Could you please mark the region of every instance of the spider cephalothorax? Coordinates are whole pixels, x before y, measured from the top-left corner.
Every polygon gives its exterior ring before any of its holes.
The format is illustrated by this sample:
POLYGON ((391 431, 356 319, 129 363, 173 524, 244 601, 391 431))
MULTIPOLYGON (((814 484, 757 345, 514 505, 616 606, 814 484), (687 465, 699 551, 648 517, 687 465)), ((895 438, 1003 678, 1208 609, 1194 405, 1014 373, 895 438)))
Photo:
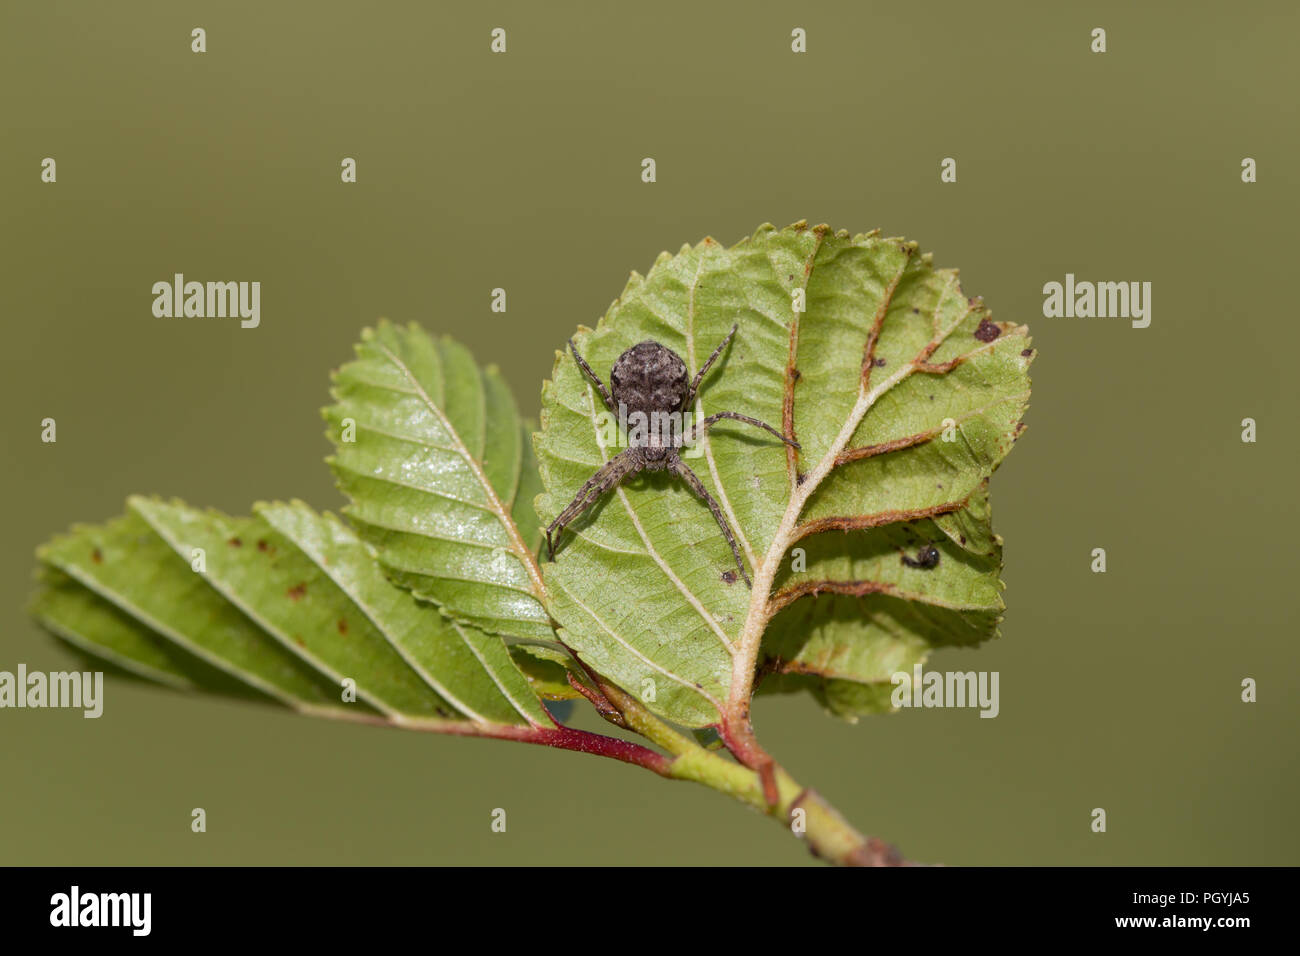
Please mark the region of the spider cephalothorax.
POLYGON ((644 470, 666 470, 681 478, 708 506, 730 546, 742 578, 750 583, 734 534, 720 506, 680 456, 680 449, 717 421, 728 418, 763 428, 796 449, 800 445, 764 422, 735 412, 717 412, 690 426, 684 426, 682 416, 694 403, 702 378, 737 331, 734 325, 691 381, 686 364, 675 352, 650 339, 628 348, 615 363, 610 373, 611 393, 578 352, 571 339, 568 343, 577 364, 595 385, 609 411, 617 415, 628 436, 628 447, 609 461, 585 483, 569 505, 555 519, 546 531, 548 554, 554 556, 554 536, 623 479, 644 470))

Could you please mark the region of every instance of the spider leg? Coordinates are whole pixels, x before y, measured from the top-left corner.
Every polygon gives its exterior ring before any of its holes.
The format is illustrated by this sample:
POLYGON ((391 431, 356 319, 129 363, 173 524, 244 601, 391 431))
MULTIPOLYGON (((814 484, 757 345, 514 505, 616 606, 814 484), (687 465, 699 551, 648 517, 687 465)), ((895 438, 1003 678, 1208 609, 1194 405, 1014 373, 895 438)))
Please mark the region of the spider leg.
POLYGON ((795 449, 799 449, 801 445, 796 441, 784 436, 772 426, 757 419, 734 412, 724 411, 709 416, 697 423, 693 423, 684 436, 683 441, 695 440, 697 429, 701 431, 719 420, 726 419, 741 421, 755 426, 764 429, 795 449))
POLYGON ((731 339, 736 333, 738 326, 734 324, 730 331, 719 344, 697 373, 692 382, 686 398, 681 407, 686 409, 693 405, 701 382, 704 376, 731 339))
POLYGON ((554 558, 553 534, 557 537, 568 524, 578 517, 604 493, 620 483, 624 477, 637 470, 637 464, 623 452, 606 462, 580 489, 571 502, 554 520, 546 531, 548 558, 554 558))
POLYGON ((612 412, 617 411, 610 393, 602 381, 594 372, 585 359, 579 354, 573 342, 570 338, 568 344, 577 363, 597 388, 607 408, 612 412))
POLYGON ((708 506, 731 548, 739 571, 746 584, 752 587, 752 583, 746 571, 738 546, 731 528, 717 501, 713 498, 700 480, 688 466, 678 458, 674 457, 669 467, 672 473, 682 478, 690 487, 708 506))

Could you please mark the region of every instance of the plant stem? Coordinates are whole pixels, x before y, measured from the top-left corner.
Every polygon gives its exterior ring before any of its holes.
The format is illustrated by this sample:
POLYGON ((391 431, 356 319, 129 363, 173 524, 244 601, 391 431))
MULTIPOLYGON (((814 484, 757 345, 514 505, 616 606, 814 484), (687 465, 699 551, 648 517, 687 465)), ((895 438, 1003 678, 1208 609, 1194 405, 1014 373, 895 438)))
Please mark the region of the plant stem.
MULTIPOLYGON (((895 848, 880 839, 863 836, 815 791, 803 787, 769 757, 764 773, 736 762, 719 752, 707 749, 658 718, 633 696, 599 678, 598 688, 623 717, 620 725, 637 733, 669 752, 669 757, 637 743, 574 728, 483 724, 470 721, 431 718, 393 720, 382 715, 357 713, 340 719, 361 723, 455 735, 511 740, 607 757, 646 768, 665 778, 699 783, 728 796, 784 823, 796 837, 806 840, 813 855, 835 864, 849 866, 908 865, 895 848)), ((337 711, 326 715, 338 718, 337 711)))
POLYGON ((797 837, 806 839, 813 854, 834 864, 850 866, 907 865, 896 848, 877 838, 863 836, 815 791, 802 787, 759 746, 746 719, 745 723, 746 743, 755 748, 749 757, 762 766, 754 769, 701 746, 662 721, 633 696, 597 677, 598 686, 609 702, 622 714, 622 726, 634 731, 673 754, 662 776, 704 784, 785 823, 797 837))
POLYGON ((482 723, 474 721, 436 718, 392 718, 382 715, 358 713, 341 717, 336 710, 319 715, 359 723, 450 735, 508 740, 603 756, 646 768, 662 776, 670 776, 670 759, 638 743, 565 726, 513 725, 482 723))
POLYGON ((699 748, 673 758, 667 776, 704 784, 781 821, 798 837, 805 840, 814 855, 831 863, 846 866, 889 866, 908 865, 896 848, 877 838, 863 836, 815 791, 802 787, 783 769, 775 767, 775 778, 779 798, 775 806, 770 806, 759 774, 714 752, 699 748))

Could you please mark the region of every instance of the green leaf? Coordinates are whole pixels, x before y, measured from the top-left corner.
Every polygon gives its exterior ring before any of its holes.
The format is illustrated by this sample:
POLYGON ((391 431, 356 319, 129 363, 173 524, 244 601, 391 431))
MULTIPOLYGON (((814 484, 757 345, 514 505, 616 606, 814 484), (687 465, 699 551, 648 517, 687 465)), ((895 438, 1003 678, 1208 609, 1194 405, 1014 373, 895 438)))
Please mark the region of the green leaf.
POLYGON ((383 715, 397 724, 449 718, 485 724, 550 725, 549 717, 500 639, 449 621, 388 580, 364 542, 332 515, 318 515, 301 502, 258 505, 253 517, 235 518, 174 503, 133 497, 127 516, 101 527, 82 527, 39 550, 47 569, 33 609, 44 625, 81 649, 149 678, 174 685, 230 693, 232 677, 289 705, 313 712, 383 715), (344 680, 355 686, 357 702, 344 702, 344 680))
POLYGON ((566 653, 546 646, 516 644, 510 648, 512 659, 527 679, 529 684, 537 695, 547 700, 570 700, 583 696, 569 683, 568 676, 574 670, 566 653))
MULTIPOLYGON (((981 303, 964 295, 953 270, 937 270, 912 242, 798 226, 762 229, 730 250, 709 239, 660 258, 644 278, 636 274, 594 330, 579 330, 574 343, 604 380, 621 351, 650 338, 681 354, 692 376, 734 323, 739 332, 705 379, 694 414, 734 411, 768 422, 802 443, 797 453, 759 430, 733 420, 716 423, 690 465, 726 513, 755 582, 753 592, 737 577, 730 549, 707 508, 680 481, 659 471, 630 479, 568 527, 544 573, 563 638, 593 668, 634 692, 653 686, 652 710, 691 727, 716 723, 764 638, 762 661, 782 666, 773 689, 810 689, 845 713, 879 708, 881 681, 943 643, 973 644, 994 634, 1001 610, 1000 551, 988 520, 985 483, 1018 436, 1029 393, 1027 329, 993 321, 981 303), (901 561, 907 549, 933 542, 941 554, 936 568, 910 568, 901 561), (794 547, 805 549, 806 570, 796 570, 794 547), (796 292, 805 296, 806 311, 795 311, 796 292)), ((568 354, 558 354, 552 380, 544 386, 541 431, 535 438, 544 491, 537 504, 544 522, 561 512, 592 473, 622 449, 605 445, 599 396, 568 354)))
MULTIPOLYGON (((185 671, 184 656, 173 653, 167 643, 283 703, 305 711, 342 710, 338 687, 292 652, 267 639, 261 629, 219 594, 146 523, 136 506, 144 499, 132 499, 126 515, 101 526, 79 526, 38 549, 38 558, 100 599, 100 620, 83 616, 79 625, 73 607, 58 600, 59 593, 48 590, 35 600, 41 621, 86 650, 104 649, 100 656, 142 670, 185 671), (118 609, 117 624, 129 618, 131 639, 121 627, 106 626, 102 613, 106 605, 118 609)), ((73 590, 71 594, 84 607, 84 596, 73 590)))
MULTIPOLYGON (((352 530, 330 515, 318 516, 307 505, 298 502, 257 506, 257 515, 309 560, 331 597, 327 610, 341 603, 329 585, 334 585, 360 614, 360 629, 345 631, 339 622, 331 632, 327 612, 321 629, 329 639, 326 650, 344 667, 354 658, 365 640, 374 646, 374 659, 360 661, 383 682, 406 671, 388 651, 389 644, 442 702, 447 702, 457 715, 488 723, 546 725, 550 720, 500 638, 453 621, 441 619, 406 592, 387 581, 372 554, 352 530)), ((442 716, 449 716, 443 706, 436 708, 442 716)))
MULTIPOLYGON (((887 525, 853 534, 817 534, 803 541, 801 561, 784 563, 775 583, 773 605, 778 608, 764 636, 762 670, 771 675, 761 688, 768 693, 808 688, 834 714, 848 717, 890 709, 891 676, 924 662, 930 649, 942 646, 971 646, 994 635, 1003 610, 1000 548, 985 556, 973 553, 947 537, 935 518, 887 525), (939 554, 934 568, 915 568, 905 562, 927 546, 939 554)), ((962 524, 973 536, 977 530, 962 524)))
POLYGON ((543 606, 544 589, 533 551, 537 548, 538 521, 531 501, 539 486, 527 434, 508 389, 495 368, 480 370, 467 350, 446 337, 435 340, 415 326, 399 327, 386 322, 364 332, 355 359, 334 374, 332 393, 337 403, 324 411, 337 452, 330 460, 341 490, 352 500, 344 512, 366 540, 375 546, 391 579, 438 606, 451 618, 492 633, 537 640, 554 640, 553 626, 543 606))
POLYGON ((63 641, 81 658, 94 658, 99 666, 108 665, 113 671, 186 691, 204 690, 212 693, 269 700, 251 685, 245 684, 156 633, 143 623, 56 567, 44 565, 39 572, 40 589, 28 609, 48 630, 63 641))

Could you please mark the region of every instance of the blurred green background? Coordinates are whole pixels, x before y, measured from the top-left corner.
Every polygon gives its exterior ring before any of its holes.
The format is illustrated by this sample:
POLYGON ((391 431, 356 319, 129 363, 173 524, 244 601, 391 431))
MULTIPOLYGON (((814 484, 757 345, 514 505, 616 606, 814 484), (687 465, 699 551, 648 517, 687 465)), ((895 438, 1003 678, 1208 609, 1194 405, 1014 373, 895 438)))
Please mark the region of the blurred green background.
MULTIPOLYGON (((633 269, 706 234, 730 245, 762 222, 810 221, 915 238, 1001 318, 1030 324, 1038 350, 1028 431, 993 482, 995 526, 1005 538, 1008 613, 1000 639, 978 650, 943 650, 931 667, 1001 671, 1001 715, 919 710, 842 725, 805 698, 760 699, 755 723, 769 750, 862 828, 897 842, 912 859, 960 864, 1300 864, 1295 552, 1297 524, 1294 275, 1297 149, 1294 4, 1088 4, 1086 11, 1035 3, 673 3, 648 4, 6 3, 0 13, 0 291, 5 523, 0 548, 0 670, 67 668, 71 659, 25 616, 36 544, 73 523, 118 515, 129 492, 160 493, 242 514, 255 499, 298 497, 337 510, 320 417, 328 371, 348 357, 361 327, 383 315, 453 333, 504 371, 531 416, 555 351, 578 323, 594 324, 633 269), (261 280, 262 327, 244 331, 235 320, 154 319, 150 286, 177 271, 197 280, 261 280), (1153 324, 1139 331, 1123 320, 1042 318, 1042 285, 1069 272, 1082 279, 1152 281, 1153 324), (489 53, 489 30, 507 29, 508 53, 489 53), (358 160, 358 184, 340 183, 341 158, 358 160), (1238 700, 1245 676, 1259 680, 1258 704, 1238 700), (1109 572, 1089 572, 1092 548, 1107 548, 1109 572), (1089 52, 1092 27, 1109 31, 1105 55, 1089 52), (1107 808, 1108 833, 1090 832, 1091 808, 1107 808), (940 183, 939 162, 957 158, 958 183, 940 183), (58 419, 58 444, 39 441, 44 417, 58 419), (1258 184, 1240 182, 1245 156, 1259 161, 1258 184), (1245 416, 1258 420, 1258 444, 1239 441, 1245 416), (57 159, 58 184, 39 182, 45 156, 57 159), (790 52, 792 28, 808 30, 808 53, 790 52), (658 183, 639 181, 644 156, 657 159, 658 183), (496 286, 509 291, 505 316, 488 309, 496 286), (189 51, 193 27, 206 28, 208 53, 189 51)), ((0 864, 535 864, 806 863, 806 851, 771 823, 711 792, 596 758, 508 744, 367 729, 113 682, 100 721, 69 711, 0 711, 0 864), (208 833, 190 833, 194 806, 208 811, 208 833), (508 833, 490 832, 494 807, 508 809, 508 833)))

